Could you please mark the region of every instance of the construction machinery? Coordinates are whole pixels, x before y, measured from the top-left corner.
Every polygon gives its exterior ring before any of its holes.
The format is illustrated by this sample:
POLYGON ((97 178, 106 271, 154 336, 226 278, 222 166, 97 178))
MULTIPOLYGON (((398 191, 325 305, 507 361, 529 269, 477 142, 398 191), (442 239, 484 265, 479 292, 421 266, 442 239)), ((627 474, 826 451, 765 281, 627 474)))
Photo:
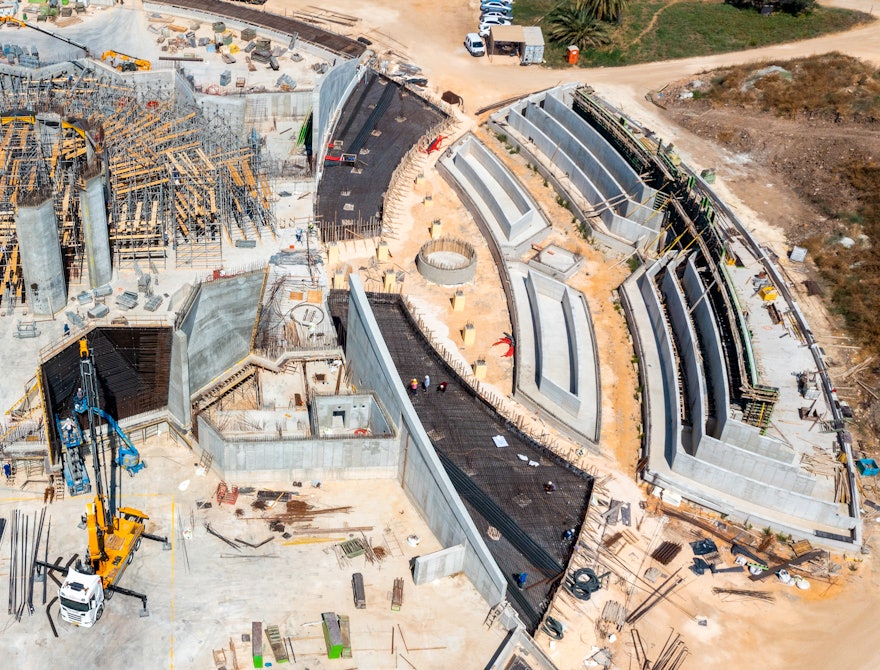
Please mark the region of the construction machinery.
POLYGON ((110 427, 122 441, 116 452, 115 462, 133 477, 142 469, 146 467, 146 463, 141 460, 139 452, 126 434, 118 424, 113 417, 98 407, 89 407, 85 393, 81 387, 75 400, 74 409, 77 414, 83 414, 89 411, 104 419, 110 427))
POLYGON ((13 25, 17 27, 25 27, 39 32, 83 50, 87 56, 90 53, 87 46, 78 43, 74 41, 51 32, 11 16, 0 16, 0 26, 7 24, 13 25))
MULTIPOLYGON (((125 462, 122 456, 112 459, 108 498, 105 494, 100 457, 101 452, 97 417, 110 418, 97 408, 98 396, 94 361, 85 338, 79 341, 79 362, 82 385, 75 402, 88 417, 88 426, 93 464, 96 495, 84 519, 88 533, 87 560, 69 569, 59 591, 61 619, 79 626, 91 627, 102 617, 106 602, 116 592, 141 599, 143 607, 140 616, 147 616, 147 596, 118 586, 118 582, 145 538, 161 542, 170 549, 167 538, 146 533, 144 523, 149 517, 144 512, 128 507, 117 508, 115 470, 125 462)), ((48 569, 63 570, 62 566, 36 561, 35 563, 48 569)), ((140 469, 143 465, 135 449, 135 468, 140 469)), ((113 421, 118 436, 122 434, 117 424, 113 421)), ((126 437, 126 447, 134 448, 126 437)))
POLYGON ((121 72, 146 71, 151 70, 151 61, 142 59, 116 51, 108 50, 103 53, 101 57, 102 61, 107 62, 121 72))
POLYGON ((71 496, 86 494, 91 491, 91 483, 81 455, 81 447, 83 443, 82 431, 78 423, 73 418, 69 417, 61 421, 56 414, 55 420, 62 447, 63 471, 67 488, 71 496))

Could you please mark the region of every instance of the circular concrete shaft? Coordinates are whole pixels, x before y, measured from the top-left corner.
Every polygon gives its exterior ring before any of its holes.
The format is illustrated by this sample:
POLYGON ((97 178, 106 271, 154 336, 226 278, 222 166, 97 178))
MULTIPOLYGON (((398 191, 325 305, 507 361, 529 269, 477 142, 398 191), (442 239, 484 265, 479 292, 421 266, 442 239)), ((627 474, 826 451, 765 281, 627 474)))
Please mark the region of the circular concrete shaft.
POLYGON ((421 247, 416 259, 416 265, 420 273, 430 282, 447 286, 463 284, 472 281, 475 277, 477 262, 477 256, 473 246, 466 242, 455 238, 445 237, 429 241, 421 247))

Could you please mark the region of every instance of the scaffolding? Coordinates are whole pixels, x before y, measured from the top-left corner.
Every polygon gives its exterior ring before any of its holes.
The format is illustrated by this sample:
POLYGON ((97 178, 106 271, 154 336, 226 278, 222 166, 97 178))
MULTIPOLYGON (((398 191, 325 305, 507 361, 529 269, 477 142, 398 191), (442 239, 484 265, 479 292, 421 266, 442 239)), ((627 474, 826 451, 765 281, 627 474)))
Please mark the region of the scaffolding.
POLYGON ((0 72, 0 302, 4 310, 23 302, 24 290, 14 221, 18 199, 30 193, 43 190, 52 192, 65 268, 70 280, 80 276, 85 259, 79 198, 86 176, 103 175, 111 252, 117 267, 134 267, 141 260, 165 268, 169 247, 174 248, 177 266, 217 268, 222 262, 222 244, 277 235, 268 163, 263 157, 261 138, 254 133, 243 143, 223 116, 206 114, 189 100, 175 100, 169 90, 124 82, 76 63, 58 74, 37 79, 0 72))

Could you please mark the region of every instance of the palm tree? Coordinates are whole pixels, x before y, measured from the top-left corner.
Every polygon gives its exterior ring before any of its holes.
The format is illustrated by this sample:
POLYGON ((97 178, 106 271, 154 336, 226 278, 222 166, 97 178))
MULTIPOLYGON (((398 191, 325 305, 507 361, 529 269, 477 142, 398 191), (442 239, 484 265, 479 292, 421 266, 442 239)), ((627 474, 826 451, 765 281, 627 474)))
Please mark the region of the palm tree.
POLYGON ((597 20, 591 10, 575 5, 561 6, 554 10, 548 17, 549 28, 548 35, 552 40, 565 44, 575 45, 582 49, 594 48, 608 44, 611 40, 607 24, 597 20))
POLYGON ((596 19, 603 21, 619 20, 620 17, 627 3, 627 0, 575 0, 573 3, 576 9, 588 9, 596 19))

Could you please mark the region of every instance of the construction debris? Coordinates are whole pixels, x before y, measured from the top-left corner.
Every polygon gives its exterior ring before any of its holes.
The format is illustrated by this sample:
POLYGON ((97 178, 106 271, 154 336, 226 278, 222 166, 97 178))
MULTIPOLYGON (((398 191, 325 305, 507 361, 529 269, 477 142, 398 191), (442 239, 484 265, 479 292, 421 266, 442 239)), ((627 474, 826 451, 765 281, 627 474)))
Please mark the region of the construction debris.
POLYGON ((736 596, 766 601, 771 602, 775 601, 775 596, 768 591, 758 590, 738 589, 713 587, 712 592, 717 595, 722 596, 736 596))
POLYGON ((651 554, 651 558, 664 565, 668 565, 680 552, 682 548, 681 544, 669 541, 665 541, 651 554))

